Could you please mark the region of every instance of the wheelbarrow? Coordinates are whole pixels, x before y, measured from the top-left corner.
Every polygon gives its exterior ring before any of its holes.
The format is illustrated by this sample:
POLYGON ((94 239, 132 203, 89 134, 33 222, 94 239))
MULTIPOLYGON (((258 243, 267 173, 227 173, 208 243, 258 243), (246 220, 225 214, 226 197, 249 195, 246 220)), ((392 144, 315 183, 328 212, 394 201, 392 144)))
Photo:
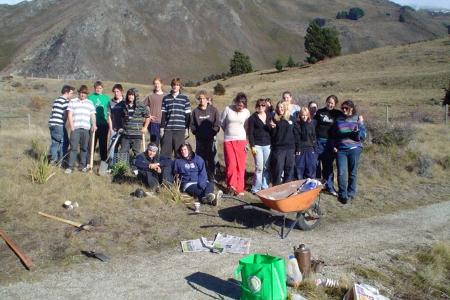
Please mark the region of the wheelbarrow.
MULTIPOLYGON (((242 208, 260 211, 268 214, 274 217, 283 217, 283 224, 280 231, 280 237, 283 239, 287 237, 290 232, 296 225, 301 229, 307 231, 312 229, 320 224, 321 211, 320 210, 320 195, 323 185, 321 184, 314 188, 306 191, 299 191, 299 188, 304 184, 306 180, 299 180, 279 185, 257 192, 256 194, 264 205, 266 207, 261 207, 254 205, 235 197, 224 195, 224 198, 231 198, 246 204, 242 208), (286 224, 286 219, 289 213, 296 213, 295 220, 290 225, 286 233, 283 232, 286 224)), ((275 221, 273 217, 271 224, 275 221)))

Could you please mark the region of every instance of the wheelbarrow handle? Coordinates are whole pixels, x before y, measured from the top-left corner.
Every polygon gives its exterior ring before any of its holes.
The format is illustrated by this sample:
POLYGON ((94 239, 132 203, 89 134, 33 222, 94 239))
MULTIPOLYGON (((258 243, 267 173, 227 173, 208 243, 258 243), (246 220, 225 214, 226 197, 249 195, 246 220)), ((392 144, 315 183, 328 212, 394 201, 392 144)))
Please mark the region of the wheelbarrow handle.
POLYGON ((248 204, 246 205, 252 204, 250 203, 245 201, 237 197, 229 195, 225 195, 225 193, 222 197, 222 199, 230 199, 240 202, 244 204, 248 204))

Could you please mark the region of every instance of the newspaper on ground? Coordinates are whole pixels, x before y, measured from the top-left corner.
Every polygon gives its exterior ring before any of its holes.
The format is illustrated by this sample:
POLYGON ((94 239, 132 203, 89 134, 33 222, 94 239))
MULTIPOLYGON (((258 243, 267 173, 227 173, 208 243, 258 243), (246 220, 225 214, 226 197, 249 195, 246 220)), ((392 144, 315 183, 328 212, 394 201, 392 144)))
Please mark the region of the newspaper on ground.
POLYGON ((387 297, 380 295, 378 289, 372 286, 365 284, 354 284, 354 285, 345 295, 343 299, 344 300, 390 300, 387 297))
POLYGON ((248 254, 250 250, 250 239, 219 233, 218 233, 213 241, 207 239, 203 237, 193 240, 181 241, 182 252, 204 252, 225 253, 244 254, 248 254))
POLYGON ((205 238, 201 237, 201 238, 193 240, 181 241, 181 245, 183 253, 184 252, 207 252, 211 251, 213 241, 209 241, 205 238))

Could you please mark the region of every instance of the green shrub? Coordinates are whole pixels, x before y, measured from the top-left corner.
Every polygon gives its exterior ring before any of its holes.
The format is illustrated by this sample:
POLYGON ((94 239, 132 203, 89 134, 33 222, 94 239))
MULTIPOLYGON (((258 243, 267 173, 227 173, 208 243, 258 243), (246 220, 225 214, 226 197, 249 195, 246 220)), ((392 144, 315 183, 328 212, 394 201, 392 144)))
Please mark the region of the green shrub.
POLYGON ((277 59, 275 63, 275 67, 277 71, 281 72, 283 68, 283 65, 280 59, 277 59))
POLYGON ((361 8, 357 7, 353 7, 352 9, 351 7, 348 13, 348 19, 355 20, 357 20, 363 17, 364 16, 364 12, 361 8))
POLYGON ((238 75, 252 72, 253 70, 250 60, 249 56, 245 55, 245 54, 238 51, 235 51, 233 57, 230 62, 230 74, 234 76, 238 75))
POLYGON ((53 167, 48 160, 46 151, 45 153, 41 153, 36 161, 33 161, 32 166, 29 170, 29 175, 31 179, 32 183, 44 184, 45 183, 53 176, 55 175, 55 172, 53 172, 53 167))
POLYGON ((214 95, 224 95, 226 92, 225 88, 221 83, 217 83, 214 87, 213 90, 214 88, 214 95))
POLYGON ((348 12, 346 11, 341 11, 337 13, 336 18, 337 19, 347 19, 348 17, 348 12))
POLYGON ((118 178, 126 176, 129 172, 130 169, 128 164, 124 161, 119 161, 113 165, 111 169, 111 173, 113 176, 118 178))
POLYGON ((387 125, 380 123, 372 123, 368 124, 367 128, 372 138, 372 142, 375 144, 382 145, 388 147, 393 146, 397 146, 401 147, 405 146, 414 139, 415 130, 412 126, 408 125, 399 124, 387 125))
POLYGON ((341 50, 341 46, 338 37, 338 33, 335 29, 327 28, 322 28, 315 22, 310 22, 305 38, 305 49, 309 56, 307 59, 309 63, 314 63, 327 57, 334 57, 340 55, 341 50))
POLYGON ((292 57, 293 56, 289 56, 288 60, 286 64, 286 67, 291 68, 296 66, 296 65, 292 57))

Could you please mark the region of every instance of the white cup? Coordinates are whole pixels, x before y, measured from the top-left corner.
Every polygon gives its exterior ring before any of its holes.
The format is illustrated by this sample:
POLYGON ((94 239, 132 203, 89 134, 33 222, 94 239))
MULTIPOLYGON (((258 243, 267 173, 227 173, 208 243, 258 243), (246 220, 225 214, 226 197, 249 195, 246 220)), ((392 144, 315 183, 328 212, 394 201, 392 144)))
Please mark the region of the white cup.
POLYGON ((200 202, 194 202, 195 212, 195 213, 199 213, 200 211, 200 204, 201 206, 200 202))

